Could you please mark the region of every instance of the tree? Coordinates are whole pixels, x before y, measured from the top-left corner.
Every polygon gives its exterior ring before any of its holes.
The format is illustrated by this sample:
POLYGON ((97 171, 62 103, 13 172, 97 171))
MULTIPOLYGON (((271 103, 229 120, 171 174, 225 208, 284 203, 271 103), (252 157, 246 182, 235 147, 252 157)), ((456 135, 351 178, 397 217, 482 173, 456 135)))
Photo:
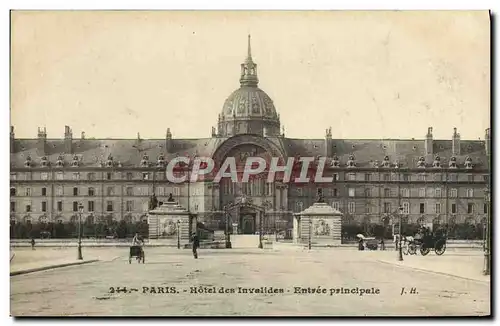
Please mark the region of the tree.
POLYGON ((127 235, 127 223, 123 220, 121 220, 118 224, 116 228, 116 233, 119 239, 120 238, 125 238, 127 235))

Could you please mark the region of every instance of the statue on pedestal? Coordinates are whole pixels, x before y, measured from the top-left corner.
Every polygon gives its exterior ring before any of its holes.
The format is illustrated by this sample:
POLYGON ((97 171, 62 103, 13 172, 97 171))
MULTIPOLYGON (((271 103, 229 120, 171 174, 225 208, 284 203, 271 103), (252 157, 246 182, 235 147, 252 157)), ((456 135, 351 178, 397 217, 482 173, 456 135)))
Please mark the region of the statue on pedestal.
POLYGON ((168 198, 167 201, 168 202, 175 202, 174 198, 173 197, 172 193, 170 193, 168 198))
POLYGON ((323 203, 325 202, 324 199, 323 193, 321 188, 319 189, 318 190, 318 196, 317 203, 323 203))

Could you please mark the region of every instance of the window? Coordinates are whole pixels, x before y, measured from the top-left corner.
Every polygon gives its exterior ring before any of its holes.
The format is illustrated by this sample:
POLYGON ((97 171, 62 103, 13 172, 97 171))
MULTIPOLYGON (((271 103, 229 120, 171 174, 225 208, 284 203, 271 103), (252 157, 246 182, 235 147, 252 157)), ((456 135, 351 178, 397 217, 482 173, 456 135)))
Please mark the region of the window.
POLYGON ((469 203, 467 207, 467 213, 469 214, 473 214, 474 212, 474 204, 470 203, 469 203))
POLYGON ((57 172, 56 175, 56 180, 63 180, 64 178, 64 173, 62 172, 57 172))
POLYGON ((126 195, 129 196, 133 196, 133 187, 127 187, 126 190, 126 195))
POLYGON ((332 206, 335 210, 340 210, 340 203, 338 202, 334 202, 333 201, 332 206))
POLYGON ((467 189, 467 197, 472 198, 473 196, 473 189, 467 189))
POLYGON ((451 174, 448 176, 448 180, 451 181, 457 181, 457 175, 455 174, 451 174))
POLYGON ((11 201, 10 204, 10 212, 16 212, 16 203, 13 201, 11 201))
POLYGON ((107 209, 106 209, 108 212, 112 212, 113 210, 113 202, 111 201, 107 201, 107 209))
MULTIPOLYGON (((165 196, 165 188, 163 187, 157 187, 156 190, 159 196, 165 196)), ((260 192, 259 194, 261 194, 260 192)))
POLYGON ((391 213, 391 204, 386 202, 384 204, 384 213, 391 213))
POLYGON ((409 181, 409 175, 407 174, 403 174, 403 181, 409 181))
POLYGON ((484 204, 483 207, 483 213, 486 214, 488 213, 488 204, 484 204))
POLYGON ((133 178, 133 173, 129 172, 127 172, 126 177, 127 180, 132 180, 133 178))
POLYGON ((26 205, 26 212, 31 212, 31 204, 27 204, 29 205, 26 205))
POLYGON ((339 174, 338 173, 334 173, 333 176, 333 181, 339 181, 339 174))
POLYGON ((180 195, 180 191, 179 187, 174 187, 173 190, 173 194, 174 196, 178 196, 180 195))
POLYGON ((390 197, 390 189, 386 188, 384 190, 384 197, 390 197))
POLYGON ((355 203, 353 202, 349 202, 348 207, 349 213, 355 213, 355 203))
POLYGON ((354 188, 350 188, 348 189, 349 197, 354 197, 355 195, 355 190, 354 188))
POLYGON ((454 197, 453 198, 457 197, 457 189, 454 188, 450 190, 450 197, 454 197))
POLYGON ((95 173, 91 172, 89 174, 88 172, 87 179, 90 180, 95 180, 95 173))
POLYGON ((410 212, 410 203, 408 202, 404 202, 403 205, 403 214, 407 214, 407 216, 410 212))
POLYGON ((370 188, 366 188, 365 191, 365 197, 371 197, 371 190, 370 188))
POLYGON ((31 196, 31 188, 26 188, 25 191, 25 195, 27 196, 31 196))
POLYGON ((420 212, 421 214, 425 213, 425 203, 420 203, 420 212))
POLYGON ((318 187, 316 192, 318 197, 319 197, 320 194, 324 196, 325 192, 323 188, 319 187, 318 187))
POLYGON ((106 178, 107 180, 111 180, 112 178, 112 173, 108 172, 106 174, 106 178))
POLYGON ((468 182, 474 182, 474 175, 468 175, 468 182))
POLYGON ((110 186, 111 187, 107 187, 106 190, 107 196, 113 196, 114 194, 114 187, 110 186))
POLYGON ((58 212, 62 212, 63 210, 63 203, 62 201, 58 201, 57 204, 57 210, 58 212))
POLYGON ((73 172, 72 175, 72 179, 75 180, 80 180, 80 173, 77 172, 73 172))
POLYGON ((158 180, 164 180, 165 178, 165 172, 158 172, 158 180))
POLYGON ((334 188, 333 191, 333 197, 338 197, 339 196, 338 189, 334 188))
POLYGON ((416 180, 421 181, 425 181, 426 179, 426 175, 424 174, 418 174, 418 179, 416 180))
POLYGON ((383 177, 383 181, 390 181, 390 174, 384 174, 383 177))
POLYGON ((442 197, 442 193, 441 188, 436 188, 435 191, 435 197, 439 198, 442 197))
POLYGON ((95 189, 93 187, 89 187, 88 190, 88 196, 95 196, 95 189))
POLYGON ((451 212, 452 214, 456 214, 457 212, 456 208, 456 204, 453 203, 451 206, 451 212))
POLYGON ((142 175, 143 180, 149 180, 149 173, 147 172, 143 172, 142 175))
POLYGON ((41 175, 41 180, 48 180, 48 173, 46 172, 42 172, 41 175))
POLYGON ((42 201, 41 206, 42 213, 43 212, 47 212, 47 203, 46 201, 42 201))
POLYGON ((12 187, 10 189, 10 196, 16 196, 16 188, 12 187))
POLYGON ((12 180, 16 180, 17 178, 17 177, 16 173, 11 173, 10 176, 11 181, 12 180))
POLYGON ((485 182, 489 182, 489 176, 487 175, 483 175, 483 179, 485 182))
POLYGON ((366 205, 365 208, 365 213, 369 214, 370 212, 371 214, 371 207, 368 205, 366 205))
POLYGON ((296 188, 296 192, 298 196, 302 196, 302 188, 296 188))
POLYGON ((63 196, 64 191, 62 190, 65 189, 61 186, 60 186, 56 188, 56 195, 59 196, 63 196))
POLYGON ((435 212, 436 214, 440 214, 441 212, 441 203, 436 203, 435 206, 435 212))
POLYGON ((419 197, 426 197, 426 189, 424 188, 420 188, 419 191, 419 197))
POLYGON ((402 191, 402 196, 405 197, 410 197, 410 193, 409 189, 405 188, 403 188, 402 191))
POLYGON ((365 181, 371 181, 371 175, 372 174, 366 173, 364 177, 365 179, 365 181))
POLYGON ((126 211, 129 212, 133 211, 133 201, 127 201, 126 204, 126 211))
POLYGON ((348 176, 348 180, 351 181, 355 181, 356 179, 356 174, 354 173, 350 173, 346 176, 348 176))
POLYGON ((90 212, 94 212, 94 201, 89 201, 88 204, 88 211, 90 212))
POLYGON ((78 196, 78 189, 79 188, 75 187, 73 189, 73 196, 78 196))
POLYGON ((47 188, 43 187, 42 190, 42 196, 47 196, 47 188))
POLYGON ((77 201, 73 201, 73 212, 77 212, 78 210, 78 203, 77 201))

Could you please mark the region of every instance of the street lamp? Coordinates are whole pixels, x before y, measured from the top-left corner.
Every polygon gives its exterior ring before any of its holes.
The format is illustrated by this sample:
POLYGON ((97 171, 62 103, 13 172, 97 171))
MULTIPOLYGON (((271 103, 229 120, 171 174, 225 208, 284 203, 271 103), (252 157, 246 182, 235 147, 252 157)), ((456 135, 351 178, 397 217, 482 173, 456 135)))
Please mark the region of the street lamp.
POLYGON ((311 250, 312 240, 312 221, 310 217, 309 219, 309 230, 308 245, 308 249, 311 250))
POLYGON ((270 204, 272 204, 268 201, 265 201, 263 204, 263 208, 264 208, 261 216, 259 220, 259 244, 258 248, 263 249, 262 237, 263 229, 263 220, 266 214, 266 211, 270 204))
POLYGON ((230 241, 229 224, 229 215, 227 209, 228 211, 228 205, 224 206, 225 222, 226 233, 225 240, 225 248, 229 249, 232 248, 231 239, 230 241))
POLYGON ((79 260, 83 260, 82 253, 81 243, 82 241, 81 237, 82 221, 82 216, 84 207, 82 203, 79 203, 78 206, 79 215, 78 232, 78 254, 77 259, 79 260))
POLYGON ((399 236, 398 243, 399 241, 398 248, 399 246, 398 255, 398 259, 399 261, 403 261, 402 246, 402 222, 403 208, 401 205, 399 208, 399 236))
POLYGON ((180 222, 182 221, 178 220, 177 223, 177 249, 180 249, 180 222))
POLYGON ((486 275, 490 275, 490 194, 489 189, 485 189, 485 200, 487 204, 487 218, 485 230, 486 228, 486 230, 484 250, 484 267, 483 274, 486 275))

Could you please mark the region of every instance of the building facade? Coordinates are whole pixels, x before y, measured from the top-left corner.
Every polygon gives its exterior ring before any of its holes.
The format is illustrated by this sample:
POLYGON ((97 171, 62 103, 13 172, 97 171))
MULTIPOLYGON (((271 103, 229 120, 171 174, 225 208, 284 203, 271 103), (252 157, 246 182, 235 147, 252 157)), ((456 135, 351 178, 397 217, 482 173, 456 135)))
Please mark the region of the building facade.
POLYGON ((449 140, 434 140, 431 126, 421 139, 393 139, 375 140, 353 139, 333 139, 331 128, 326 129, 324 139, 295 139, 286 137, 282 128, 279 115, 272 100, 258 85, 257 65, 252 58, 249 38, 247 59, 241 64, 240 87, 227 98, 210 137, 199 139, 176 138, 168 127, 164 139, 102 139, 86 138, 84 133, 78 138, 74 138, 70 126, 65 127, 64 139, 47 139, 46 129, 39 129, 36 139, 16 139, 13 126, 10 135, 11 186, 10 193, 10 219, 23 223, 48 222, 59 223, 76 222, 79 214, 78 204, 83 204, 83 218, 88 224, 121 220, 138 221, 146 219, 150 197, 154 194, 160 202, 166 201, 169 194, 181 205, 198 215, 198 219, 213 228, 223 228, 228 214, 240 233, 254 233, 258 228, 255 212, 239 210, 234 204, 243 198, 257 207, 267 207, 262 227, 269 229, 290 229, 292 224, 292 214, 301 211, 314 203, 321 191, 325 201, 343 213, 343 224, 362 223, 383 223, 393 219, 399 212, 399 207, 403 207, 403 219, 409 223, 432 222, 442 224, 470 223, 475 225, 485 221, 488 209, 484 191, 489 185, 489 161, 491 152, 490 129, 486 130, 484 140, 462 140, 455 127, 449 140), (326 159, 325 176, 333 176, 333 183, 299 183, 276 181, 268 183, 264 177, 251 179, 248 183, 234 182, 226 178, 215 184, 209 176, 204 180, 179 184, 171 183, 166 179, 165 168, 170 160, 178 156, 211 157, 218 165, 227 157, 235 157, 238 162, 250 156, 279 157, 284 163, 288 158, 311 157, 326 159), (233 211, 227 212, 229 204, 233 211))

